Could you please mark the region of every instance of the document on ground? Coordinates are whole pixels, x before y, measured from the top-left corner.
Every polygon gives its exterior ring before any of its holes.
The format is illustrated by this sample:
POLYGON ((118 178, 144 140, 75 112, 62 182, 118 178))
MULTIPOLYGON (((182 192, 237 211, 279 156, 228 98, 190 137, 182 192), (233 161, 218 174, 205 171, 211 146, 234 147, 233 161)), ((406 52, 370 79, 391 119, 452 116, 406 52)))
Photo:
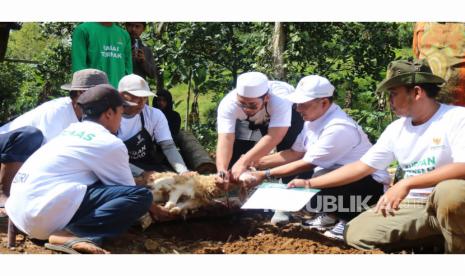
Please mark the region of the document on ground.
POLYGON ((318 191, 318 189, 304 188, 286 188, 286 184, 272 183, 262 183, 244 204, 241 208, 244 209, 267 209, 284 211, 295 212, 301 210, 318 191))

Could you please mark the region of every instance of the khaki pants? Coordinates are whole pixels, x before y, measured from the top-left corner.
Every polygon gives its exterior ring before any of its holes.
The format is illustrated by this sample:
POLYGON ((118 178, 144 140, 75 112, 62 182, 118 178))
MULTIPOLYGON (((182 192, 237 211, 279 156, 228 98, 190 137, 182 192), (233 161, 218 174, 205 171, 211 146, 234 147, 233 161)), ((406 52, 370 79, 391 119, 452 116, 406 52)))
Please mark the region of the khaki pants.
POLYGON ((352 246, 361 249, 369 249, 380 248, 386 250, 396 250, 422 244, 426 240, 444 240, 445 253, 465 253, 465 180, 448 180, 442 182, 437 185, 431 195, 426 200, 404 200, 399 209, 394 216, 389 215, 385 217, 380 213, 375 214, 374 209, 367 210, 348 223, 345 230, 344 236, 347 243, 352 246))

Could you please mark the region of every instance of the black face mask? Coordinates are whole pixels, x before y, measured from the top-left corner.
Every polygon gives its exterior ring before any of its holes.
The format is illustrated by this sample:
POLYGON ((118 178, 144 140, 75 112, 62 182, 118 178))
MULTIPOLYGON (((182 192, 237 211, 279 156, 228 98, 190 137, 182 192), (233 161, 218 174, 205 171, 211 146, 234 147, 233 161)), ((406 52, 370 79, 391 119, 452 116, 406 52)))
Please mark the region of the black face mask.
POLYGON ((248 126, 250 130, 254 131, 258 129, 263 125, 261 124, 255 124, 255 122, 246 120, 249 122, 249 126, 248 126))

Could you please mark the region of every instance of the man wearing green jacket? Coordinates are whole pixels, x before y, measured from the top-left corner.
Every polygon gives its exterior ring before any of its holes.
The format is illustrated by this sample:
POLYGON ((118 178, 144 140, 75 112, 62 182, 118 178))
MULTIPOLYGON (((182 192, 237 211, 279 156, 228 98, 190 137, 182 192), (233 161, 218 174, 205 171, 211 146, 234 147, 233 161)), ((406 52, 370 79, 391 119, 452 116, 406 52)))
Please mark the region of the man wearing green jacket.
POLYGON ((72 71, 75 72, 82 69, 93 68, 101 70, 107 73, 111 85, 117 87, 120 79, 124 76, 132 73, 133 69, 132 61, 131 42, 128 32, 114 23, 108 22, 86 22, 77 26, 72 35, 72 71))

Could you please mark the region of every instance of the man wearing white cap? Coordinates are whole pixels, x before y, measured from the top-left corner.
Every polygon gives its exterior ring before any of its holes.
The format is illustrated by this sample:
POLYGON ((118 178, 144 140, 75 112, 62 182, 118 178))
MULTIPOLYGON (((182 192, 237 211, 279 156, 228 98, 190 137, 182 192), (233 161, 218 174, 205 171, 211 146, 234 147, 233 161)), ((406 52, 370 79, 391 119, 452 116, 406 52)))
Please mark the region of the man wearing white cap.
MULTIPOLYGON (((331 170, 360 159, 361 157, 371 146, 367 136, 359 126, 337 105, 333 101, 334 86, 326 78, 314 75, 302 78, 299 82, 294 93, 286 97, 292 102, 297 104, 297 110, 306 122, 301 132, 292 148, 275 154, 263 157, 259 162, 258 167, 263 170, 252 173, 257 179, 247 186, 257 185, 266 178, 293 175, 313 170, 315 176, 323 174, 331 170)), ((352 202, 358 197, 368 205, 375 204, 383 192, 383 184, 389 184, 390 178, 386 171, 377 171, 362 179, 337 188, 324 188, 309 202, 310 208, 319 212, 315 218, 303 223, 310 228, 322 231, 326 230, 325 235, 334 238, 341 239, 346 222, 359 214, 363 209, 349 207, 356 205, 352 202), (325 202, 330 201, 337 204, 338 208, 329 215, 325 210, 330 206, 325 206, 325 202)))
POLYGON ((217 178, 218 185, 227 189, 230 179, 235 180, 252 164, 267 154, 276 146, 279 150, 290 148, 302 127, 303 122, 297 113, 293 117, 292 103, 284 98, 294 90, 292 86, 284 82, 276 81, 269 81, 264 74, 257 72, 248 72, 238 76, 236 88, 226 95, 219 105, 217 121, 218 127, 218 141, 216 155, 217 169, 221 177, 217 178), (291 117, 293 122, 291 127, 291 117))
POLYGON ((160 110, 147 105, 147 97, 156 95, 150 89, 146 81, 142 77, 132 74, 122 78, 119 83, 118 89, 124 99, 137 104, 136 106, 126 108, 121 122, 121 126, 118 132, 118 137, 122 139, 128 149, 130 163, 144 170, 166 171, 171 169, 162 162, 164 158, 160 158, 161 153, 157 149, 157 144, 171 166, 177 173, 183 173, 189 171, 176 147, 170 132, 168 123, 166 118, 160 110))

